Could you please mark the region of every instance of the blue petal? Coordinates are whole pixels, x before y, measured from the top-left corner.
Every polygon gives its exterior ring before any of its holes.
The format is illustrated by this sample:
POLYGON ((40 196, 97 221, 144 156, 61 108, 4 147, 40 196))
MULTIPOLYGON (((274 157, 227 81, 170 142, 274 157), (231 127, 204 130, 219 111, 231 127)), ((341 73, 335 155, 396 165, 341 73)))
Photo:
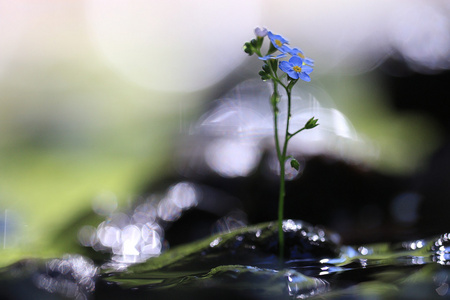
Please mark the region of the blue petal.
POLYGON ((293 56, 297 55, 298 57, 298 53, 301 53, 303 56, 303 51, 297 48, 292 48, 291 50, 290 48, 289 54, 291 54, 293 56))
POLYGON ((271 55, 267 55, 263 57, 257 57, 261 60, 265 60, 264 61, 271 59, 277 59, 285 57, 287 55, 284 53, 282 53, 276 56, 271 55))
POLYGON ((313 68, 307 65, 303 65, 302 68, 302 72, 306 73, 307 74, 311 73, 313 70, 313 68))
POLYGON ((299 77, 299 73, 293 70, 289 72, 286 73, 290 76, 288 77, 290 77, 294 79, 298 79, 299 77))
POLYGON ((290 49, 291 50, 287 45, 284 45, 280 47, 277 47, 278 50, 284 53, 289 53, 290 49))
POLYGON ((293 56, 289 59, 289 63, 291 63, 293 65, 302 67, 303 63, 303 59, 298 56, 293 56))
POLYGON ((310 76, 307 74, 303 72, 302 71, 299 75, 300 79, 304 80, 302 81, 310 82, 311 80, 310 76))
POLYGON ((282 53, 276 56, 277 60, 279 58, 283 58, 287 56, 285 53, 282 53))
POLYGON ((279 67, 283 72, 288 73, 293 70, 292 67, 292 66, 289 62, 285 61, 281 61, 283 62, 280 62, 279 67))
POLYGON ((280 35, 276 35, 274 34, 270 31, 268 31, 267 34, 270 40, 272 41, 277 39, 284 44, 288 44, 290 42, 282 36, 280 35))
POLYGON ((305 56, 304 62, 305 64, 310 66, 314 66, 314 60, 310 58, 306 57, 305 56))
POLYGON ((267 34, 273 46, 282 52, 289 52, 287 51, 291 49, 284 45, 289 43, 287 39, 286 39, 280 35, 276 35, 269 31, 267 34), (278 41, 282 44, 281 45, 277 45, 276 41, 278 41))

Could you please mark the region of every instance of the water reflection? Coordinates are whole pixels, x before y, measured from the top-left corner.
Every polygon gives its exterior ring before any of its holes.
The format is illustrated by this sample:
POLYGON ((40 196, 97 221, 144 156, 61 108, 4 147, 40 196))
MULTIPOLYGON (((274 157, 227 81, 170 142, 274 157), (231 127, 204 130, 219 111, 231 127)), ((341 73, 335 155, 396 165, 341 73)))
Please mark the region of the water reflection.
POLYGON ((289 271, 284 274, 287 280, 287 287, 289 296, 293 297, 296 299, 303 299, 311 297, 322 294, 330 290, 330 284, 325 280, 317 278, 308 277, 298 272, 293 271, 289 271))
MULTIPOLYGON (((187 211, 196 210, 216 214, 215 221, 211 227, 209 233, 227 232, 247 225, 246 214, 235 208, 235 204, 232 198, 222 197, 216 192, 211 192, 208 188, 188 182, 179 182, 170 186, 160 194, 152 193, 145 197, 136 198, 131 209, 123 212, 114 210, 96 227, 88 225, 82 227, 78 232, 78 239, 81 245, 92 248, 96 251, 111 253, 112 262, 109 267, 120 269, 132 264, 144 261, 152 257, 159 256, 169 245, 165 237, 166 231, 187 211)), ((188 235, 188 231, 196 230, 200 228, 183 228, 185 234, 188 235)), ((97 203, 99 196, 94 200, 100 208, 105 206, 97 203)), ((104 214, 102 209, 98 214, 104 214)), ((204 221, 200 219, 199 224, 204 221)), ((115 197, 106 197, 110 199, 115 197)))
POLYGON ((67 255, 60 259, 55 259, 49 260, 46 264, 46 271, 38 275, 33 279, 37 287, 53 294, 55 293, 68 298, 80 300, 88 299, 90 294, 95 290, 95 280, 98 273, 98 268, 88 259, 79 255, 67 255))
POLYGON ((304 299, 319 295, 332 299, 361 299, 362 295, 370 295, 377 299, 429 299, 436 295, 447 295, 450 273, 439 265, 446 264, 447 258, 439 259, 439 253, 447 252, 449 234, 426 240, 417 240, 395 244, 384 244, 362 245, 357 248, 332 243, 329 235, 319 228, 313 228, 308 224, 293 220, 286 220, 283 225, 289 239, 295 243, 288 242, 291 248, 283 269, 271 269, 278 265, 274 257, 269 255, 273 252, 271 235, 277 233, 269 223, 248 227, 247 231, 240 230, 230 234, 211 237, 195 247, 185 247, 180 249, 181 253, 172 260, 162 256, 148 262, 146 267, 132 267, 127 274, 113 274, 105 280, 121 283, 128 279, 128 288, 144 291, 158 291, 158 286, 165 287, 164 278, 170 278, 177 283, 170 288, 179 289, 181 294, 190 290, 204 291, 205 295, 216 295, 216 291, 201 289, 212 285, 234 295, 243 295, 239 293, 245 288, 246 296, 250 295, 260 299, 276 298, 286 294, 295 299, 304 299), (152 273, 152 284, 145 281, 133 281, 134 278, 147 278, 152 273), (181 271, 196 269, 195 276, 187 275, 181 271), (252 260, 250 265, 240 265, 243 258, 252 260), (308 251, 310 246, 315 251, 308 251), (325 237, 322 242, 319 237, 325 237), (414 297, 417 292, 420 297, 414 297), (219 253, 226 253, 223 257, 219 253), (220 266, 214 267, 217 262, 220 266))
POLYGON ((431 247, 431 248, 434 252, 433 260, 439 264, 444 265, 450 265, 450 234, 446 233, 441 236, 441 237, 437 239, 431 247))
POLYGON ((235 140, 228 138, 221 139, 219 138, 205 148, 206 162, 210 168, 223 177, 227 178, 240 177, 246 177, 255 169, 258 164, 262 154, 261 149, 244 138, 239 138, 235 140))

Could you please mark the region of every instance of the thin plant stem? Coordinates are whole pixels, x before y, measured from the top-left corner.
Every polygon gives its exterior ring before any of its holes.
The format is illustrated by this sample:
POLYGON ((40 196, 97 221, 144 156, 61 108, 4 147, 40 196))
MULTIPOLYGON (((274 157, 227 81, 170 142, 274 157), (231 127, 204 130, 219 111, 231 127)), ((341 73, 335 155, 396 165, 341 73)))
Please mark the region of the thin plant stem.
MULTIPOLYGON (((292 89, 299 79, 306 81, 310 81, 309 75, 313 70, 310 65, 313 61, 309 59, 304 60, 296 56, 296 52, 284 46, 289 43, 282 36, 276 35, 264 28, 259 28, 255 29, 257 37, 244 45, 244 51, 250 55, 256 54, 262 60, 266 61, 261 71, 258 73, 264 81, 271 79, 273 84, 273 93, 270 99, 274 115, 273 119, 274 125, 274 136, 276 152, 279 164, 280 170, 279 199, 278 208, 278 228, 279 250, 279 258, 281 263, 283 259, 285 246, 283 226, 284 214, 286 167, 288 142, 291 138, 305 129, 310 129, 317 126, 317 119, 312 118, 306 123, 304 127, 291 134, 289 131, 291 116, 291 95, 292 89), (280 138, 278 134, 279 125, 278 123, 279 112, 278 103, 280 99, 280 95, 278 90, 280 86, 285 89, 287 97, 287 116, 284 131, 284 140, 281 148, 280 138), (271 43, 265 57, 260 51, 264 38, 268 34, 271 43), (292 55, 288 62, 284 61, 279 64, 278 59, 286 56, 288 54, 292 55), (284 72, 279 77, 276 70, 280 69, 284 72), (280 51, 281 55, 272 56, 276 51, 280 51)), ((299 162, 292 157, 291 166, 298 170, 299 166, 299 162)))
POLYGON ((284 164, 285 160, 283 156, 279 161, 280 163, 280 182, 279 191, 278 214, 278 229, 279 251, 279 255, 280 261, 283 259, 284 255, 284 234, 283 227, 284 209, 285 187, 285 169, 284 164))
POLYGON ((280 193, 279 197, 278 218, 278 223, 279 245, 279 255, 280 259, 283 259, 284 253, 284 233, 283 229, 284 211, 285 189, 285 167, 287 150, 288 146, 288 142, 290 137, 289 131, 289 127, 291 115, 291 90, 288 86, 284 86, 287 96, 288 100, 286 125, 285 129, 284 142, 281 156, 279 160, 280 166, 280 193))
MULTIPOLYGON (((285 155, 281 152, 278 131, 278 109, 275 103, 273 108, 274 112, 274 133, 276 148, 277 156, 280 163, 280 183, 279 190, 278 213, 278 228, 279 250, 279 254, 280 262, 283 258, 284 252, 284 234, 282 229, 283 215, 284 200, 285 194, 284 173, 284 159, 285 155)), ((277 96, 278 94, 278 83, 274 80, 274 95, 277 96)))
MULTIPOLYGON (((286 135, 284 140, 283 150, 281 150, 280 145, 278 133, 278 113, 277 100, 272 98, 272 105, 274 116, 274 136, 277 155, 278 160, 280 165, 280 181, 279 190, 278 213, 278 229, 279 251, 279 258, 281 263, 284 255, 284 234, 282 226, 283 224, 284 207, 285 187, 285 169, 284 165, 285 159, 286 135)), ((273 70, 271 64, 268 64, 271 72, 273 76, 273 93, 272 97, 279 97, 278 88, 278 84, 282 85, 286 90, 286 86, 278 79, 276 71, 273 70)))
POLYGON ((297 80, 290 80, 286 86, 279 78, 276 71, 274 71, 271 64, 268 64, 272 77, 273 87, 272 102, 274 117, 274 134, 277 157, 279 162, 280 172, 279 197, 278 206, 278 229, 279 251, 279 255, 280 263, 283 259, 284 255, 284 234, 283 227, 284 213, 285 191, 285 167, 288 144, 289 140, 295 135, 305 129, 304 127, 290 135, 289 130, 291 115, 291 91, 297 80), (278 115, 279 113, 277 104, 279 95, 278 89, 278 85, 281 85, 286 91, 288 103, 287 104, 287 116, 285 126, 284 140, 282 148, 281 147, 278 132, 278 115))

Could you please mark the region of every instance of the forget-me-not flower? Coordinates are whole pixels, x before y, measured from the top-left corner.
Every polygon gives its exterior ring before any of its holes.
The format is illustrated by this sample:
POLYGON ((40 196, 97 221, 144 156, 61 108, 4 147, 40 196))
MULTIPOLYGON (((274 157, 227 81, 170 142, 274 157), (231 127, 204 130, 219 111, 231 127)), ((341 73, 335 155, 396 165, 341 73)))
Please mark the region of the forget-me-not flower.
POLYGON ((270 31, 269 30, 267 34, 271 42, 275 48, 284 53, 288 52, 289 48, 290 49, 287 45, 289 43, 287 39, 286 39, 280 35, 276 35, 274 34, 270 31))
POLYGON ((268 30, 264 27, 262 28, 258 27, 256 28, 255 28, 254 32, 257 37, 264 37, 268 34, 268 30))
POLYGON ((301 79, 308 82, 312 80, 309 75, 313 70, 312 67, 305 64, 303 59, 297 56, 293 56, 288 60, 290 61, 284 61, 280 62, 279 67, 282 71, 286 73, 293 79, 301 79))
POLYGON ((289 48, 289 49, 288 53, 293 56, 297 56, 303 59, 304 63, 305 64, 310 66, 314 66, 314 60, 310 58, 304 56, 304 55, 303 51, 297 48, 289 48))

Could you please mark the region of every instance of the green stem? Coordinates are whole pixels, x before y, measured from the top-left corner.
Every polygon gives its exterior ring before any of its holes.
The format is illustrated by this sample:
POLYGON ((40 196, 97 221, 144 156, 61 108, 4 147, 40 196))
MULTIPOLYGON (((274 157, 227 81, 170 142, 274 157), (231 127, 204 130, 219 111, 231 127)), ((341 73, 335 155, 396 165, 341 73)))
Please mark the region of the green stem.
POLYGON ((285 156, 279 160, 280 164, 280 182, 279 191, 278 214, 278 229, 279 251, 279 257, 280 261, 282 261, 284 254, 284 233, 283 229, 284 209, 285 187, 285 156))
MULTIPOLYGON (((280 162, 281 156, 281 151, 278 133, 278 109, 275 103, 273 108, 274 114, 274 133, 276 149, 278 159, 280 162)), ((274 87, 274 95, 277 95, 278 97, 278 85, 276 81, 273 81, 274 87)))
MULTIPOLYGON (((280 163, 280 178, 278 210, 278 228, 279 250, 279 254, 280 262, 283 258, 284 250, 284 234, 282 228, 283 216, 284 198, 285 194, 284 181, 284 167, 285 155, 282 154, 280 147, 280 143, 278 133, 278 109, 276 103, 273 104, 274 120, 274 136, 277 155, 278 160, 280 163)), ((278 95, 278 82, 275 80, 273 80, 274 88, 274 95, 278 95)))
POLYGON ((298 130, 292 134, 289 134, 288 139, 289 140, 297 134, 302 131, 306 129, 304 126, 303 128, 302 128, 298 130))
MULTIPOLYGON (((289 140, 293 135, 289 134, 289 127, 291 115, 291 90, 296 81, 290 81, 287 85, 283 84, 270 64, 268 64, 271 72, 274 89, 273 96, 278 97, 278 85, 281 85, 285 90, 288 98, 287 117, 285 127, 285 131, 283 147, 281 149, 278 133, 278 109, 276 101, 273 102, 274 122, 274 134, 276 150, 280 168, 279 202, 278 203, 278 229, 279 251, 279 255, 280 263, 283 259, 284 255, 284 233, 283 229, 284 211, 285 189, 285 166, 287 149, 289 140)), ((294 135, 301 131, 299 129, 294 135)))
POLYGON ((283 147, 281 156, 279 160, 280 166, 280 193, 279 197, 278 218, 278 223, 279 243, 280 247, 279 248, 279 253, 280 259, 283 259, 284 253, 284 233, 283 229, 284 211, 285 189, 285 166, 288 143, 291 135, 289 133, 289 127, 291 115, 291 92, 290 85, 286 86, 288 87, 284 86, 286 91, 288 99, 287 115, 285 131, 285 135, 283 147))

